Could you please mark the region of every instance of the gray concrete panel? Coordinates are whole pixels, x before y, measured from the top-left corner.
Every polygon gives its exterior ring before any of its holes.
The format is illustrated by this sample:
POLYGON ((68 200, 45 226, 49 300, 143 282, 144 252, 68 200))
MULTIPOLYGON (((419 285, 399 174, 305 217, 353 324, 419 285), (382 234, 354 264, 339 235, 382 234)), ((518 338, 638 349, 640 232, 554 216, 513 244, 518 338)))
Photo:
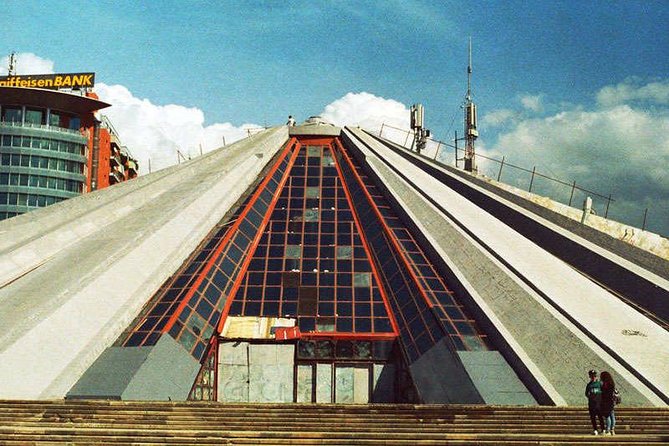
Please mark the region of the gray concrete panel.
POLYGON ((315 124, 313 125, 300 125, 292 127, 289 127, 289 136, 339 136, 341 132, 341 128, 333 125, 323 124, 315 124))
POLYGON ((256 402, 293 402, 294 384, 294 344, 250 344, 249 353, 249 401, 256 402))
POLYGON ((272 365, 262 364, 258 365, 252 364, 249 367, 249 402, 261 402, 282 403, 293 402, 294 376, 294 370, 292 365, 286 365, 276 364, 272 365))
POLYGON ((145 303, 168 277, 177 269, 207 233, 225 214, 257 176, 287 138, 287 130, 282 126, 182 164, 18 217, 0 222, 0 286, 0 343, 0 397, 17 398, 62 398, 101 353, 110 346, 134 319, 145 303))
POLYGON ((248 365, 219 364, 218 373, 218 401, 225 402, 249 402, 249 370, 248 365))
POLYGON ((339 404, 350 404, 354 402, 354 367, 349 367, 337 366, 335 369, 335 402, 339 404))
POLYGON ((537 405, 536 401, 498 351, 459 351, 458 355, 477 390, 486 404, 501 405, 537 405))
POLYGON ((219 363, 223 365, 239 365, 248 366, 248 356, 249 342, 221 342, 219 345, 219 363))
MULTIPOLYGON (((487 238, 497 251, 521 263, 527 263, 527 273, 543 278, 536 283, 552 286, 552 281, 566 282, 550 292, 563 294, 564 302, 572 305, 580 303, 582 308, 595 306, 604 311, 600 303, 591 303, 586 299, 577 302, 573 296, 583 294, 584 288, 595 294, 603 294, 582 278, 567 270, 546 253, 535 252, 536 247, 521 238, 516 239, 508 228, 468 202, 367 136, 355 133, 382 154, 388 165, 379 159, 365 147, 361 148, 375 173, 382 178, 394 197, 415 223, 423 237, 431 244, 444 261, 443 267, 469 294, 478 314, 487 315, 489 324, 497 330, 492 338, 495 343, 506 349, 502 353, 518 373, 524 369, 530 372, 530 376, 523 375, 523 379, 535 379, 557 404, 583 404, 582 389, 586 379, 583 372, 591 368, 613 371, 618 378, 618 383, 630 397, 627 401, 633 405, 659 404, 659 400, 646 387, 592 340, 579 331, 573 324, 481 246, 478 241, 452 220, 452 214, 463 220, 466 228, 487 238), (453 211, 445 212, 431 201, 453 211), (549 273, 552 267, 561 271, 549 273), (416 187, 429 192, 419 193, 416 187), (400 172, 411 180, 398 176, 400 172)), ((642 322, 634 313, 620 308, 622 312, 609 308, 605 311, 613 318, 627 317, 635 325, 642 322)), ((606 321, 591 318, 585 325, 592 328, 594 322, 603 329, 606 321)), ((602 331, 601 339, 614 338, 621 340, 619 333, 609 331, 607 335, 602 331)), ((621 307, 620 301, 607 299, 604 305, 621 307)), ((656 365, 661 351, 656 348, 654 356, 656 365)), ((661 367, 655 366, 653 374, 664 373, 661 367)), ((659 331, 652 329, 655 337, 659 336, 659 331)), ((582 316, 592 316, 591 310, 582 316)), ((644 321, 644 326, 653 328, 644 321)), ((625 347, 632 356, 636 355, 625 347)))
POLYGON ((170 400, 179 401, 186 400, 194 382, 196 375, 200 368, 200 364, 169 335, 163 335, 157 343, 151 350, 146 360, 134 376, 122 395, 122 400, 170 400))
POLYGON ((395 389, 395 370, 396 368, 394 364, 373 364, 373 378, 372 403, 392 403, 397 401, 395 389))
POLYGON ((314 384, 313 379, 313 365, 297 365, 297 389, 296 394, 298 403, 311 403, 312 401, 313 388, 314 384))
POLYGON ((133 348, 111 347, 106 349, 94 364, 88 369, 74 386, 67 394, 67 398, 96 398, 119 399, 135 375, 147 358, 152 347, 137 347, 133 348))
POLYGON ((442 340, 409 366, 410 372, 415 386, 422 402, 430 404, 445 404, 449 403, 468 404, 479 404, 484 402, 475 385, 463 365, 457 353, 452 351, 446 344, 446 340, 442 340))
POLYGON ((332 372, 332 365, 328 364, 318 363, 316 366, 316 403, 330 403, 334 402, 332 396, 333 389, 332 372))

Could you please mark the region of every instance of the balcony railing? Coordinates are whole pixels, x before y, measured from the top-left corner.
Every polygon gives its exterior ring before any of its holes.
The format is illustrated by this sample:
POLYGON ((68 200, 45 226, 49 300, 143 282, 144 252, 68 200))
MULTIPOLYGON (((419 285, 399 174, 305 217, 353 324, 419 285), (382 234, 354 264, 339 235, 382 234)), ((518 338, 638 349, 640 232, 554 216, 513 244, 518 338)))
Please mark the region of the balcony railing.
POLYGON ((125 181, 125 178, 123 174, 117 170, 112 170, 109 175, 110 176, 110 180, 114 180, 109 182, 112 184, 125 181))
POLYGON ((63 133, 82 136, 88 138, 88 131, 86 130, 72 129, 55 126, 51 126, 43 124, 26 123, 11 121, 0 121, 0 127, 12 127, 31 128, 63 133))

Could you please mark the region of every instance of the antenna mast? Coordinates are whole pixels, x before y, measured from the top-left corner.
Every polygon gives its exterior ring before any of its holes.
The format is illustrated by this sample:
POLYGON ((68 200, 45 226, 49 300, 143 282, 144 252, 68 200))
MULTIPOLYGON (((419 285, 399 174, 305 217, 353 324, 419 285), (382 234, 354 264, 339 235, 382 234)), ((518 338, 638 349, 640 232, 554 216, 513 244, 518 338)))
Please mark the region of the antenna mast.
POLYGON ((416 152, 420 154, 422 150, 426 147, 427 141, 431 134, 430 130, 424 128, 424 108, 422 104, 413 104, 410 109, 410 124, 411 128, 414 132, 414 139, 412 145, 412 149, 415 148, 416 152))
POLYGON ((475 141, 478 137, 477 124, 477 116, 476 105, 472 102, 471 91, 472 61, 472 49, 471 36, 469 42, 469 50, 467 90, 465 101, 465 130, 465 141, 466 139, 464 160, 465 164, 465 170, 476 174, 477 170, 475 159, 475 141))
POLYGON ((9 57, 8 75, 13 77, 16 73, 15 74, 16 68, 16 53, 12 52, 9 57))

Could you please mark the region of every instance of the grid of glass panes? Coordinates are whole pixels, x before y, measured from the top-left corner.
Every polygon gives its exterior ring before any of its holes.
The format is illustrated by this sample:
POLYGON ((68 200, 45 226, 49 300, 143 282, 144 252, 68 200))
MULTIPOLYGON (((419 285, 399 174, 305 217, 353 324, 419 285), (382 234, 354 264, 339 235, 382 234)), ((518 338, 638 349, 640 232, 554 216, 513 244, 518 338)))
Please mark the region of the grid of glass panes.
POLYGON ((78 159, 72 160, 34 155, 15 153, 2 153, 0 157, 0 164, 3 166, 22 167, 36 169, 47 169, 51 171, 56 171, 83 175, 84 169, 85 158, 78 155, 67 155, 78 159))
POLYGON ((217 342, 213 342, 197 376, 187 399, 191 401, 216 401, 217 397, 216 393, 217 387, 217 351, 218 353, 217 342))
MULTIPOLYGON (((10 172, 11 173, 0 172, 0 185, 27 187, 33 188, 33 187, 79 193, 83 192, 84 179, 83 175, 80 181, 62 178, 57 178, 49 176, 10 172)), ((37 200, 29 205, 34 206, 47 206, 46 199, 44 199, 38 204, 37 200)), ((5 204, 1 200, 0 204, 5 204)))
MULTIPOLYGON (((177 273, 161 287, 147 306, 139 323, 135 325, 133 329, 123 335, 120 345, 126 346, 136 346, 155 345, 161 335, 166 323, 181 303, 206 264, 217 246, 231 228, 231 224, 223 223, 215 228, 212 234, 206 238, 183 265, 177 273)), ((250 198, 250 195, 227 222, 229 223, 235 221, 250 198)), ((213 314, 214 318, 219 315, 213 314)))
POLYGON ((0 143, 3 147, 30 148, 78 155, 85 156, 86 152, 86 145, 85 140, 80 142, 66 141, 49 138, 23 135, 5 135, 0 136, 0 143))
POLYGON ((386 361, 390 360, 395 341, 373 341, 325 339, 326 340, 313 340, 301 339, 297 345, 297 358, 299 362, 304 363, 311 362, 308 360, 331 361, 342 361, 351 362, 359 360, 366 362, 371 360, 380 361, 386 361))
POLYGON ((386 225, 391 231, 412 271, 420 283, 422 289, 436 311, 441 323, 449 334, 453 343, 458 350, 487 350, 487 336, 479 330, 474 320, 468 316, 467 311, 456 299, 453 292, 449 290, 441 276, 427 257, 409 230, 389 205, 386 199, 362 169, 358 165, 357 172, 383 218, 386 225))
POLYGON ((264 180, 253 194, 249 195, 230 220, 222 223, 191 257, 190 261, 185 262, 179 273, 158 292, 159 297, 147 314, 120 342, 125 346, 154 345, 165 330, 197 359, 201 358, 205 350, 207 341, 211 336, 219 323, 220 317, 248 251, 261 228, 264 215, 268 212, 273 198, 294 157, 290 157, 296 146, 292 146, 284 150, 276 164, 276 168, 270 176, 264 180), (178 317, 174 321, 173 316, 178 310, 178 317))
MULTIPOLYGON (((385 201, 351 157, 337 156, 355 207, 379 266, 379 270, 389 294, 394 313, 400 329, 402 345, 410 361, 414 361, 433 346, 439 340, 448 335, 456 349, 478 349, 487 348, 473 322, 467 318, 456 322, 466 324, 466 332, 461 333, 440 305, 436 305, 441 311, 436 315, 432 307, 435 302, 426 300, 424 286, 429 287, 437 283, 417 281, 409 272, 403 258, 404 253, 396 250, 394 241, 399 241, 392 232, 386 232, 374 209, 376 199, 382 207, 382 214, 391 227, 403 235, 409 232, 385 201), (369 190, 374 199, 370 202, 365 192, 369 190), (356 169, 363 182, 359 182, 353 170, 356 169), (468 334, 473 330, 473 335, 468 334)), ((415 242, 410 246, 414 253, 422 255, 421 264, 430 264, 415 242)), ((431 293, 433 300, 439 292, 451 297, 440 279, 440 286, 431 293)), ((433 269, 434 277, 439 277, 433 269)))
POLYGON ((230 309, 230 315, 281 317, 297 317, 301 333, 394 334, 385 303, 372 270, 367 252, 362 243, 336 169, 329 145, 302 147, 291 171, 288 182, 282 191, 268 225, 253 256, 244 280, 237 293, 230 309))

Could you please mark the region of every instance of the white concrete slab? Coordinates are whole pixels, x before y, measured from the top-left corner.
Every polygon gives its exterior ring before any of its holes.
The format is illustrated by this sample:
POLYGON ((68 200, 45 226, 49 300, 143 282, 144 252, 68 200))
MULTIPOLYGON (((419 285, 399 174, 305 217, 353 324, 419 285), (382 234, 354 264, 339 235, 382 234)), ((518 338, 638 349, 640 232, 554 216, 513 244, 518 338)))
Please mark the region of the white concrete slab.
MULTIPOLYGON (((182 165, 167 175, 157 173, 158 180, 137 182, 123 188, 128 195, 118 197, 114 187, 100 191, 97 200, 84 196, 71 199, 69 205, 35 216, 36 220, 55 218, 63 223, 55 226, 45 221, 46 233, 41 235, 36 230, 34 236, 0 254, 0 265, 4 265, 5 286, 0 289, 0 379, 0 398, 58 398, 63 396, 103 350, 114 342, 158 288, 181 264, 202 239, 225 214, 287 139, 287 130, 283 127, 271 130, 182 165), (71 221, 59 214, 71 212, 79 217, 71 221), (115 199, 105 204, 105 191, 115 199)), ((20 240, 23 224, 18 224, 6 234, 11 238, 15 230, 20 240)))
MULTIPOLYGON (((573 317, 596 337, 622 357, 635 369, 664 393, 669 395, 669 347, 669 333, 604 289, 584 276, 562 261, 527 239, 499 220, 489 214, 381 144, 377 144, 373 146, 394 166, 403 172, 421 189, 426 192, 493 250, 500 255, 525 277, 535 284, 557 305, 573 317), (636 330, 644 336, 628 336, 623 333, 636 330), (593 308, 599 309, 593 315, 593 308)), ((491 195, 495 200, 500 198, 491 195)))

